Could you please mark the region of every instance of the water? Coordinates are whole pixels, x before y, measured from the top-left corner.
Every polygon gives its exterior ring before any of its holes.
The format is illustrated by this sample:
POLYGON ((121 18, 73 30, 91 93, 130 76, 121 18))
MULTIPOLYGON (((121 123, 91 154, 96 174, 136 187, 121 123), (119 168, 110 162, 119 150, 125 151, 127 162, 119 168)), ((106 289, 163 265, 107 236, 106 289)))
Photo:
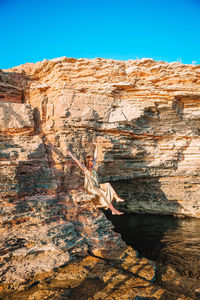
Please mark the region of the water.
POLYGON ((111 220, 114 226, 116 231, 120 233, 124 241, 138 251, 140 255, 156 262, 157 266, 157 283, 166 288, 175 294, 183 294, 194 298, 195 290, 200 288, 200 219, 187 218, 185 219, 179 219, 168 216, 138 215, 134 214, 128 214, 121 216, 113 216, 107 213, 107 218, 111 220))
MULTIPOLYGON (((138 251, 139 255, 147 258, 156 262, 157 267, 156 280, 155 284, 157 284, 168 290, 171 296, 167 298, 168 300, 187 299, 200 299, 199 295, 195 291, 200 288, 200 219, 179 219, 168 216, 159 216, 147 215, 127 214, 120 216, 113 216, 108 212, 104 211, 115 227, 115 230, 120 233, 124 241, 138 251)), ((100 279, 92 277, 84 280, 78 287, 73 289, 69 288, 65 281, 53 280, 49 282, 45 282, 44 286, 40 285, 31 287, 25 291, 21 292, 12 293, 4 297, 5 300, 28 299, 87 299, 96 292, 104 288, 100 279)))

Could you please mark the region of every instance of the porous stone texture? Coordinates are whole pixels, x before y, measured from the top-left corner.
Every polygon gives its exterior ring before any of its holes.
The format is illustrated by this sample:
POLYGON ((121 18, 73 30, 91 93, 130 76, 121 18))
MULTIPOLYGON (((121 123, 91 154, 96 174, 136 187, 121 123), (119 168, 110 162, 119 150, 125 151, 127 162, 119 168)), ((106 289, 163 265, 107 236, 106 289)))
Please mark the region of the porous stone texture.
MULTIPOLYGON (((45 133, 51 143, 65 155, 66 148, 70 148, 79 158, 93 151, 93 142, 99 142, 99 154, 97 168, 101 181, 111 181, 120 195, 127 200, 123 208, 129 211, 181 215, 200 217, 199 195, 200 181, 200 65, 185 65, 177 62, 173 63, 157 62, 151 59, 120 61, 99 58, 93 59, 78 59, 62 57, 33 64, 27 64, 8 70, 12 73, 24 74, 27 81, 23 80, 25 100, 35 109, 36 131, 45 133)), ((76 167, 70 158, 63 159, 53 151, 52 158, 54 166, 57 171, 57 181, 64 187, 77 189, 82 183, 76 167)))
MULTIPOLYGON (((22 292, 11 292, 2 299, 6 300, 23 299, 29 300, 52 299, 68 299, 72 300, 81 299, 85 300, 90 299, 98 300, 105 299, 114 299, 118 300, 125 299, 174 299, 171 294, 161 288, 156 286, 153 284, 155 271, 154 272, 155 266, 146 259, 137 258, 137 253, 129 247, 122 247, 111 257, 103 260, 98 258, 99 257, 88 256, 77 262, 77 261, 61 268, 57 271, 49 273, 44 273, 40 276, 37 277, 37 281, 34 286, 29 283, 29 288, 22 292)), ((184 299, 191 299, 189 298, 181 298, 184 299)))
POLYGON ((119 234, 113 231, 113 225, 108 221, 103 213, 97 210, 92 201, 92 197, 83 193, 68 196, 60 194, 56 195, 39 194, 32 196, 26 196, 13 200, 3 199, 0 204, 1 219, 0 226, 1 231, 0 242, 0 267, 0 277, 1 281, 0 288, 0 294, 5 295, 13 290, 21 290, 26 289, 37 281, 44 279, 44 273, 47 274, 45 278, 53 275, 48 273, 75 260, 88 256, 89 253, 102 257, 106 257, 110 255, 118 249, 125 246, 119 234))
POLYGON ((3 72, 1 69, 0 71, 0 100, 6 101, 9 102, 23 103, 24 101, 24 89, 22 88, 22 84, 24 84, 25 85, 22 73, 19 74, 14 72, 15 73, 9 72, 3 72))
MULTIPOLYGON (((86 154, 92 154, 94 150, 94 142, 98 143, 99 153, 97 165, 97 171, 102 182, 110 181, 120 196, 127 200, 123 203, 118 204, 119 208, 132 212, 143 212, 200 217, 199 195, 200 179, 200 143, 200 113, 200 66, 172 63, 156 62, 150 59, 120 61, 101 59, 78 59, 62 57, 33 64, 26 64, 7 70, 0 71, 0 138, 1 143, 0 156, 0 184, 1 248, 0 291, 5 297, 5 292, 14 289, 24 289, 30 281, 30 286, 42 278, 49 278, 54 270, 90 254, 103 258, 108 258, 125 245, 119 234, 114 232, 111 224, 96 206, 94 197, 86 194, 83 189, 83 175, 75 163, 65 154, 68 147, 81 161, 86 154)), ((105 295, 110 296, 113 291, 117 291, 118 283, 112 291, 108 289, 105 295)), ((112 299, 123 299, 121 292, 112 299)), ((147 261, 147 267, 153 270, 153 266, 147 261)), ((149 294, 141 289, 142 297, 149 294)), ((130 287, 137 283, 127 281, 130 287)), ((127 297, 132 297, 131 290, 127 297)))
MULTIPOLYGON (((2 101, 0 105, 0 135, 1 139, 0 160, 0 275, 0 297, 11 297, 10 293, 14 290, 23 290, 35 283, 39 277, 41 281, 45 274, 52 276, 54 270, 75 260, 88 256, 88 252, 104 257, 125 245, 119 234, 113 231, 113 227, 102 212, 98 210, 92 201, 94 197, 86 194, 83 190, 79 192, 73 191, 66 193, 64 183, 59 182, 57 174, 61 177, 61 171, 55 168, 51 154, 53 145, 46 143, 42 135, 38 134, 38 124, 35 118, 34 110, 29 103, 17 103, 2 101)), ((56 148, 56 153, 60 154, 56 148)))

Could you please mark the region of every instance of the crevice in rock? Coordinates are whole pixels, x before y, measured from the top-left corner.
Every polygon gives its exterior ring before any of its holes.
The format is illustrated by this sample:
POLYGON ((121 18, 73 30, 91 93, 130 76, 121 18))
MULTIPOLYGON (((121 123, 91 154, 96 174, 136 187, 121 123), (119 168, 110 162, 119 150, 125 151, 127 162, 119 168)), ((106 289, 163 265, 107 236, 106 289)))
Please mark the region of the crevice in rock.
POLYGON ((33 118, 34 122, 34 134, 37 135, 41 134, 42 130, 41 120, 40 116, 40 112, 38 108, 36 108, 38 107, 34 108, 33 118))
POLYGON ((176 111, 177 115, 180 119, 181 120, 183 119, 184 103, 179 99, 175 99, 172 103, 172 108, 176 111))

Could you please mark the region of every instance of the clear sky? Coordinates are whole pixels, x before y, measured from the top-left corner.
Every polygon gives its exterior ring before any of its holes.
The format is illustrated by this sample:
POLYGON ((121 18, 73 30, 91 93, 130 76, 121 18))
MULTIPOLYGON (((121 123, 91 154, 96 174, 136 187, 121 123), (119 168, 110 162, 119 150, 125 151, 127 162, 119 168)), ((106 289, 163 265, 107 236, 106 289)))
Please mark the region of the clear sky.
POLYGON ((166 62, 179 61, 186 64, 200 64, 200 0, 77 0, 0 0, 0 68, 5 69, 28 62, 34 62, 64 56, 78 58, 93 58, 98 57, 122 60, 135 59, 144 57, 166 62))

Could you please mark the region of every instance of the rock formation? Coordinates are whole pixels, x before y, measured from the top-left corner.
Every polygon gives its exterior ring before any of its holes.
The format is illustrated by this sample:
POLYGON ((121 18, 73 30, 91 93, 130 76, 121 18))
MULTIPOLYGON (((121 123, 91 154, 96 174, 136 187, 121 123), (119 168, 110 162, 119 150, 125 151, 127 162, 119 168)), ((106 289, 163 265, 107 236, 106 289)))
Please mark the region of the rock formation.
POLYGON ((200 66, 175 63, 156 62, 150 59, 120 61, 101 59, 76 59, 63 57, 34 64, 29 63, 7 70, 0 71, 0 132, 1 140, 0 163, 0 180, 1 250, 1 279, 4 289, 16 288, 24 285, 31 276, 60 267, 80 256, 87 255, 88 251, 98 256, 109 257, 113 252, 113 248, 120 249, 125 247, 119 235, 112 230, 112 226, 101 211, 96 209, 93 197, 85 194, 83 190, 83 176, 77 166, 65 153, 68 148, 80 159, 94 151, 94 142, 98 142, 99 150, 97 169, 101 182, 110 181, 120 196, 127 200, 118 206, 125 211, 180 215, 200 217, 199 193, 200 183, 200 66), (19 278, 13 283, 14 277, 19 278))
MULTIPOLYGON (((76 59, 64 57, 34 64, 27 64, 11 69, 11 78, 14 82, 14 73, 18 78, 21 73, 21 84, 26 105, 30 105, 34 109, 35 127, 35 133, 44 133, 52 144, 63 153, 64 157, 66 148, 70 148, 79 158, 83 158, 85 153, 92 152, 94 141, 98 142, 100 150, 97 168, 101 180, 114 182, 115 187, 126 200, 126 209, 130 211, 183 215, 199 217, 200 157, 200 113, 200 66, 177 63, 156 62, 150 59, 119 61, 100 59, 76 59)), ((55 170, 55 178, 63 191, 81 186, 77 168, 69 158, 62 158, 53 151, 49 163, 55 170)))

